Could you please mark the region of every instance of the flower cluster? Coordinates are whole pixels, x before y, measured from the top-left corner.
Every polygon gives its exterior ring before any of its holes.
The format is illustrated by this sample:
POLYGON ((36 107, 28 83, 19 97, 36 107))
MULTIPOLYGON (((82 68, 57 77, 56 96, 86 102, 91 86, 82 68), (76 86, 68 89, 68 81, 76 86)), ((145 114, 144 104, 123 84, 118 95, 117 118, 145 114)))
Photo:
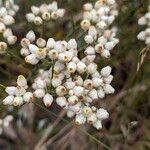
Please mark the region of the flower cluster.
POLYGON ((137 37, 139 40, 145 41, 145 44, 148 44, 146 45, 150 44, 150 5, 148 11, 143 17, 142 17, 138 20, 138 24, 141 25, 146 25, 147 27, 145 30, 140 32, 137 37))
POLYGON ((4 119, 0 119, 0 135, 3 133, 3 129, 8 127, 13 120, 13 116, 11 115, 7 115, 4 119))
POLYGON ((97 53, 101 55, 101 56, 105 58, 109 58, 110 56, 110 50, 112 50, 119 41, 115 36, 116 36, 116 32, 117 30, 114 26, 112 29, 108 29, 109 26, 114 22, 115 18, 118 14, 117 6, 115 0, 100 0, 96 2, 94 6, 90 3, 85 4, 83 7, 84 12, 83 13, 83 19, 81 23, 81 28, 87 33, 84 39, 87 44, 91 45, 90 52, 88 53, 97 53))
POLYGON ((3 104, 6 105, 21 106, 23 103, 28 102, 32 102, 33 98, 34 98, 32 93, 30 92, 28 92, 26 91, 28 87, 26 78, 22 75, 18 76, 17 82, 17 84, 16 88, 15 86, 6 87, 6 89, 5 90, 8 95, 3 101, 3 104))
MULTIPOLYGON (((15 21, 14 17, 17 11, 19 10, 19 6, 15 4, 13 0, 7 0, 3 3, 4 2, 0 1, 0 33, 2 33, 4 38, 7 40, 8 44, 12 45, 16 43, 17 39, 18 38, 14 35, 13 34, 12 30, 7 26, 9 26, 15 23, 15 21)), ((4 42, 0 42, 0 54, 5 53, 5 51, 7 48, 7 44, 4 42)))
MULTIPOLYGON (((116 8, 116 4, 114 0, 101 0, 96 2, 94 7, 91 3, 84 4, 84 19, 81 23, 81 28, 88 32, 85 38, 86 43, 88 44, 85 49, 84 54, 80 55, 79 47, 76 39, 71 39, 67 41, 63 40, 56 41, 53 37, 46 40, 42 38, 37 38, 35 33, 31 29, 26 35, 26 37, 21 40, 21 47, 20 54, 25 57, 25 61, 30 64, 34 65, 38 64, 42 60, 46 60, 49 64, 49 68, 45 69, 41 68, 33 83, 31 92, 26 92, 27 88, 27 81, 22 75, 18 77, 17 82, 17 87, 7 87, 6 92, 10 95, 3 100, 4 105, 10 105, 19 106, 26 102, 32 102, 34 98, 41 99, 46 107, 50 107, 54 100, 60 107, 67 110, 67 116, 71 118, 74 117, 77 124, 83 124, 86 122, 92 125, 98 129, 102 128, 102 120, 108 118, 109 114, 105 109, 101 108, 97 108, 92 105, 100 99, 104 99, 105 95, 114 93, 114 88, 110 85, 113 78, 111 74, 111 67, 109 66, 102 68, 100 72, 95 60, 97 52, 98 53, 105 58, 107 58, 111 55, 109 51, 120 41, 116 38, 116 28, 107 29, 111 25, 118 13, 116 8)), ((57 2, 53 2, 48 5, 44 4, 39 7, 31 6, 32 12, 26 15, 28 21, 33 22, 38 25, 42 24, 45 19, 45 13, 52 18, 55 19, 64 15, 64 9, 57 9, 57 2)))
POLYGON ((26 18, 28 22, 31 22, 38 26, 43 24, 43 21, 49 21, 51 19, 55 20, 59 18, 62 18, 63 17, 65 13, 65 9, 60 9, 59 10, 58 5, 56 1, 51 2, 53 3, 47 4, 43 4, 39 7, 35 6, 31 6, 31 11, 33 12, 26 14, 26 18))

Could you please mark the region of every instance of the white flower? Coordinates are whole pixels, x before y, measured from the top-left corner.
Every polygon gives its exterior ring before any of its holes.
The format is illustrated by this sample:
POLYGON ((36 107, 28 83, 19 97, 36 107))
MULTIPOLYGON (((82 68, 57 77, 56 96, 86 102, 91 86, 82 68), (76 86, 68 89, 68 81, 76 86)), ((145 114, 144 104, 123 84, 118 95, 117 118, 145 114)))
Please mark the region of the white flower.
POLYGON ((88 94, 93 100, 97 100, 98 98, 98 94, 96 90, 97 89, 92 89, 88 94))
POLYGON ((98 97, 102 99, 103 98, 105 97, 105 93, 103 89, 100 87, 99 87, 97 91, 98 97))
POLYGON ((17 96, 21 96, 25 94, 26 92, 25 88, 21 86, 17 86, 15 92, 16 97, 17 96))
POLYGON ((91 24, 89 20, 83 20, 81 23, 81 28, 86 31, 87 30, 90 28, 91 24))
POLYGON ((70 49, 77 49, 77 43, 75 39, 70 39, 68 42, 67 48, 70 49))
POLYGON ((57 2, 55 1, 54 1, 48 5, 48 10, 51 12, 56 11, 58 8, 57 2))
POLYGON ((97 117, 95 113, 91 113, 87 118, 87 122, 90 124, 92 124, 96 122, 97 121, 97 117))
POLYGON ((55 44, 55 40, 53 38, 49 38, 47 42, 47 43, 46 47, 52 49, 54 48, 55 44))
POLYGON ((19 75, 17 79, 17 85, 22 87, 26 87, 27 86, 27 82, 26 78, 22 75, 19 75))
POLYGON ((5 53, 7 48, 7 44, 4 42, 0 42, 0 54, 1 54, 5 53))
POLYGON ((76 115, 75 119, 75 123, 78 125, 84 124, 86 121, 86 117, 83 116, 85 115, 79 114, 77 115, 76 115))
POLYGON ((58 9, 57 12, 58 17, 62 18, 64 15, 66 11, 64 10, 66 9, 58 9))
POLYGON ((28 56, 30 53, 28 49, 26 48, 21 48, 20 53, 22 56, 28 56))
POLYGON ((36 37, 34 31, 30 30, 26 35, 26 37, 29 41, 33 42, 34 41, 36 37))
POLYGON ((3 21, 6 25, 10 25, 14 23, 15 23, 15 21, 13 17, 9 15, 5 15, 3 19, 3 21))
POLYGON ((101 78, 96 77, 92 78, 93 84, 93 85, 95 88, 100 86, 103 85, 103 80, 101 78))
POLYGON ((42 19, 46 21, 49 21, 51 16, 50 17, 50 13, 48 12, 44 12, 42 15, 42 19))
POLYGON ((32 92, 26 92, 23 96, 24 103, 25 102, 27 102, 28 103, 33 101, 34 97, 32 92))
POLYGON ((26 13, 26 18, 28 22, 34 22, 35 18, 35 15, 32 13, 28 13, 27 15, 26 13))
POLYGON ((42 38, 38 38, 36 42, 37 46, 41 48, 45 47, 46 43, 46 41, 42 38))
POLYGON ((56 89, 56 94, 59 96, 63 96, 67 93, 67 89, 65 87, 60 85, 60 87, 59 85, 56 89))
POLYGON ((13 45, 16 43, 17 39, 17 37, 13 35, 12 35, 8 37, 7 40, 8 44, 13 45))
POLYGON ((84 92, 84 88, 80 86, 75 86, 73 89, 75 95, 78 96, 82 96, 84 92))
POLYGON ((89 79, 86 79, 84 82, 83 87, 84 85, 84 88, 88 89, 92 89, 93 87, 93 81, 89 79))
POLYGON ((101 120, 107 119, 109 116, 108 112, 104 109, 100 108, 101 109, 98 109, 96 114, 98 119, 101 120))
POLYGON ((85 106, 82 111, 84 116, 88 116, 89 115, 92 113, 92 109, 88 106, 85 106))
POLYGON ((95 53, 95 51, 93 47, 91 46, 89 46, 89 48, 88 46, 84 52, 86 55, 94 55, 95 53))
POLYGON ((97 66, 95 63, 90 63, 87 67, 87 72, 90 74, 92 74, 96 72, 97 66))
POLYGON ((107 77, 110 75, 111 71, 112 70, 110 66, 105 66, 107 67, 102 68, 101 73, 102 76, 107 77))
POLYGON ((107 84, 106 84, 102 87, 104 88, 104 92, 107 94, 111 94, 115 92, 115 90, 111 85, 107 84))
POLYGON ((12 30, 9 28, 7 28, 3 33, 3 37, 7 39, 8 37, 13 35, 12 30))
POLYGON ((6 87, 5 92, 9 94, 10 95, 14 95, 15 93, 16 87, 12 86, 10 87, 6 87))
POLYGON ((67 103, 67 101, 65 97, 60 97, 56 98, 56 103, 61 107, 65 107, 67 103))
POLYGON ((70 73, 75 73, 76 69, 77 69, 77 65, 73 62, 69 62, 67 65, 67 71, 70 73))
POLYGON ((71 118, 76 114, 72 111, 68 110, 67 113, 67 117, 71 118))
POLYGON ((37 16, 36 18, 35 16, 34 23, 35 25, 40 26, 43 22, 44 21, 40 18, 42 17, 37 16))
POLYGON ((90 11, 94 8, 93 7, 91 3, 87 3, 83 5, 83 9, 86 11, 90 11))
POLYGON ((109 51, 104 49, 103 51, 102 49, 101 56, 105 58, 109 58, 110 56, 110 52, 109 51))
POLYGON ((59 87, 57 86, 61 85, 62 81, 58 78, 54 78, 56 79, 52 79, 52 86, 55 87, 59 87))
POLYGON ((102 122, 99 120, 98 120, 92 125, 98 130, 100 130, 102 127, 102 122))
POLYGON ((19 97, 15 97, 13 101, 13 105, 16 106, 21 106, 23 103, 23 98, 18 96, 19 97))
POLYGON ((76 104, 78 101, 78 97, 74 95, 72 96, 71 96, 68 98, 68 102, 72 105, 76 104))
POLYGON ((8 96, 3 100, 3 104, 6 105, 11 105, 14 99, 14 96, 10 95, 8 96))
POLYGON ((0 33, 3 33, 6 29, 6 27, 4 23, 0 22, 0 33))
POLYGON ((48 93, 44 96, 43 100, 44 104, 46 107, 50 107, 53 101, 53 96, 48 93))
POLYGON ((81 61, 77 63, 77 71, 80 73, 82 73, 86 71, 86 65, 81 61))
POLYGON ((37 98, 43 98, 45 95, 45 90, 43 89, 38 89, 34 91, 34 96, 37 98))
POLYGON ((36 65, 39 61, 36 57, 36 55, 35 54, 32 54, 28 55, 26 58, 25 56, 25 60, 28 64, 29 63, 33 65, 36 65))
POLYGON ((93 43, 94 40, 92 36, 90 35, 86 35, 84 39, 87 44, 89 44, 93 43))
POLYGON ((35 6, 31 6, 31 10, 34 15, 38 15, 40 11, 40 9, 39 8, 35 6))

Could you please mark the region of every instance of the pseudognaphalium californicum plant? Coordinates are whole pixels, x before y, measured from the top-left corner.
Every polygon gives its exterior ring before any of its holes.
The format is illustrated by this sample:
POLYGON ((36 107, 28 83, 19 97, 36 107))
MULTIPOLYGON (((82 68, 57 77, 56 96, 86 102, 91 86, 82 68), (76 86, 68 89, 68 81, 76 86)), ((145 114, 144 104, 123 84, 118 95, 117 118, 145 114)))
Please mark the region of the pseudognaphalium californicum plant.
MULTIPOLYGON (((41 99, 46 107, 50 107, 53 102, 57 104, 64 109, 67 110, 67 116, 70 118, 74 117, 76 124, 80 125, 86 123, 86 122, 92 125, 97 129, 102 129, 102 120, 103 120, 109 117, 109 113, 105 109, 94 106, 93 102, 103 99, 107 94, 113 94, 115 90, 111 85, 114 76, 110 74, 112 70, 110 66, 104 67, 99 71, 96 61, 100 56, 106 59, 110 57, 110 52, 120 40, 116 38, 117 27, 110 27, 118 14, 117 5, 115 0, 99 0, 94 4, 88 3, 83 6, 83 19, 81 22, 81 30, 84 30, 85 34, 84 40, 87 45, 84 51, 84 55, 80 55, 79 47, 76 39, 62 40, 57 41, 52 37, 45 39, 41 37, 37 37, 35 31, 30 30, 21 41, 21 46, 20 53, 24 58, 26 63, 37 65, 43 60, 47 60, 51 65, 46 71, 43 68, 39 69, 38 74, 32 84, 32 88, 28 87, 27 80, 23 75, 18 76, 17 82, 16 86, 6 87, 5 91, 9 95, 3 100, 3 104, 8 105, 20 106, 26 103, 32 102, 37 99, 41 99)), ((35 6, 30 7, 32 12, 25 15, 28 22, 32 22, 36 25, 42 25, 44 21, 46 22, 53 18, 55 20, 63 17, 65 13, 65 9, 59 9, 56 1, 49 4, 43 4, 39 7, 35 6)), ((1 16, 3 8, 6 12, 6 18, 8 14, 12 19, 5 19, 14 24, 13 16, 18 9, 17 5, 12 3, 15 9, 13 15, 7 12, 8 11, 6 6, 2 4, 0 11, 1 16)), ((13 36, 9 33, 5 33, 7 30, 12 31, 5 26, 9 23, 2 20, 0 27, 4 37, 13 36)), ((8 48, 3 42, 3 47, 8 48)), ((11 43, 8 39, 8 43, 11 44, 11 43)))

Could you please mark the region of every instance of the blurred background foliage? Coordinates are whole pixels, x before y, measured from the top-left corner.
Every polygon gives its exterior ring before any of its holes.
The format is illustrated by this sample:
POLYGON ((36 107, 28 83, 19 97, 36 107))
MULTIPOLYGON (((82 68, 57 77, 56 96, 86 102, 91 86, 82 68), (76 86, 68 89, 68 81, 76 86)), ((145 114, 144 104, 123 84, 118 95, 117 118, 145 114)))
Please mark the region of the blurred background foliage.
MULTIPOLYGON (((68 149, 75 150, 101 150, 109 149, 101 143, 104 143, 113 150, 146 150, 150 149, 150 98, 149 94, 150 76, 150 59, 149 54, 146 55, 145 60, 138 72, 137 71, 137 65, 140 60, 140 52, 146 45, 142 42, 137 40, 137 34, 146 27, 144 27, 137 25, 137 20, 147 12, 149 0, 116 0, 118 4, 119 15, 114 25, 118 27, 118 38, 120 39, 120 43, 116 46, 112 52, 112 56, 110 60, 99 59, 98 63, 99 69, 106 65, 112 66, 114 75, 113 86, 116 90, 115 94, 107 97, 96 105, 106 108, 109 112, 110 116, 108 120, 104 121, 104 125, 102 130, 98 131, 91 127, 85 125, 79 128, 71 125, 71 120, 66 121, 65 114, 60 108, 53 105, 50 110, 42 110, 44 109, 34 104, 25 105, 21 108, 6 108, 1 105, 0 110, 1 118, 7 114, 13 114, 15 117, 15 121, 9 129, 0 138, 0 149, 22 149, 45 149, 59 149, 64 150, 68 149), (61 116, 65 118, 65 120, 60 120, 61 116), (94 135, 96 139, 92 139, 94 135), (39 144, 43 146, 39 148, 39 144)), ((44 2, 52 2, 49 0, 16 0, 20 7, 20 10, 16 16, 17 22, 13 27, 13 30, 20 40, 26 34, 28 30, 34 29, 37 33, 37 36, 44 36, 44 38, 53 37, 56 39, 62 39, 77 38, 80 50, 84 49, 84 42, 83 38, 84 34, 79 27, 82 16, 82 5, 86 2, 94 2, 94 0, 57 0, 59 5, 67 10, 66 16, 57 22, 51 21, 41 28, 37 27, 36 28, 31 24, 26 22, 25 18, 25 14, 30 11, 30 5, 39 5, 44 2)), ((26 76, 31 84, 33 77, 37 74, 36 70, 42 66, 46 69, 49 65, 48 62, 44 61, 39 65, 35 67, 25 64, 24 59, 19 54, 20 47, 18 42, 18 47, 15 46, 9 47, 8 52, 5 56, 0 56, 0 83, 4 85, 15 85, 15 82, 17 75, 22 74, 26 76)), ((1 102, 5 94, 4 89, 0 89, 0 96, 1 102)))

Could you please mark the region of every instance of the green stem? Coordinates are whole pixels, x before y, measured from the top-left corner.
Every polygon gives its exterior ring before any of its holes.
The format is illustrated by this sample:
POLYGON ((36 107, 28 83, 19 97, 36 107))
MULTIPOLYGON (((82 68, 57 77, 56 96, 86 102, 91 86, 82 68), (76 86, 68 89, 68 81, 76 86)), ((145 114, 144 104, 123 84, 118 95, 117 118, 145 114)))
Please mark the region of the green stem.
POLYGON ((7 87, 5 86, 1 84, 0 83, 0 87, 4 88, 5 89, 7 87))

